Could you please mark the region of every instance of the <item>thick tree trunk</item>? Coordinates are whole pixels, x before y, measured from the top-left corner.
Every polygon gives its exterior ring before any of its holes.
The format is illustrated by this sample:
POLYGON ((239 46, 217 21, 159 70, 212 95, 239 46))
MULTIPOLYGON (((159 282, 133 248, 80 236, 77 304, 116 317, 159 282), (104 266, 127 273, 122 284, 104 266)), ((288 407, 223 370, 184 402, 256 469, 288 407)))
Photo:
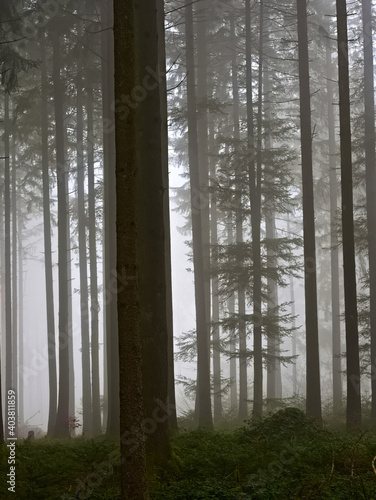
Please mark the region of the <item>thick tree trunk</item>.
POLYGON ((334 409, 340 408, 342 404, 342 386, 341 347, 340 312, 339 268, 339 259, 338 238, 336 225, 338 202, 338 186, 336 168, 336 141, 335 137, 334 96, 333 68, 332 57, 331 44, 328 33, 326 48, 327 82, 328 127, 329 145, 329 168, 330 190, 330 217, 331 239, 331 292, 332 314, 332 360, 333 382, 333 405, 334 409))
MULTIPOLYGON (((139 166, 137 157, 136 132, 136 110, 131 108, 125 116, 119 107, 115 113, 116 164, 116 211, 118 288, 117 290, 119 337, 120 399, 121 471, 122 499, 130 500, 149 499, 147 482, 145 448, 142 361, 141 330, 142 315, 150 311, 142 311, 141 296, 139 288, 140 268, 138 252, 138 225, 137 208, 142 202, 138 189, 139 166)), ((114 52, 115 74, 115 102, 120 103, 123 96, 129 96, 138 84, 136 60, 137 41, 135 37, 134 12, 134 3, 114 0, 114 52)))
POLYGON ((87 89, 87 102, 86 106, 87 116, 87 134, 88 138, 87 147, 88 177, 88 213, 89 235, 90 282, 90 304, 91 326, 91 366, 92 388, 92 425, 93 435, 101 434, 100 382, 99 369, 99 323, 98 319, 99 307, 98 297, 97 254, 96 226, 95 180, 94 165, 93 120, 93 96, 92 89, 89 82, 87 89))
POLYGON ((69 366, 69 353, 68 349, 69 335, 68 280, 68 240, 67 236, 68 220, 67 189, 67 168, 65 155, 64 134, 64 108, 63 103, 64 89, 60 72, 61 62, 60 32, 57 28, 53 36, 53 76, 55 119, 56 135, 55 139, 56 147, 57 177, 58 203, 58 250, 59 272, 59 386, 58 407, 56 420, 55 435, 60 436, 68 436, 69 400, 69 371, 73 368, 69 366))
POLYGON ((303 204, 304 263, 305 281, 306 366, 307 394, 306 399, 306 410, 310 416, 321 419, 321 399, 318 327, 317 304, 316 250, 315 233, 312 152, 311 108, 310 99, 309 65, 308 46, 307 17, 306 0, 297 0, 298 26, 299 58, 300 111, 301 133, 301 150, 302 172, 303 204))
POLYGON ((344 276, 346 345, 347 379, 347 428, 359 427, 361 423, 361 403, 360 380, 358 324, 354 235, 352 159, 350 102, 348 44, 346 0, 337 0, 338 63, 339 71, 340 136, 341 148, 341 175, 342 209, 343 256, 344 276))
MULTIPOLYGON (((136 10, 135 23, 137 46, 136 64, 139 69, 138 84, 144 86, 143 99, 138 102, 136 121, 137 156, 139 169, 138 182, 138 191, 140 199, 137 210, 138 220, 139 293, 143 312, 141 319, 141 327, 143 347, 142 355, 144 404, 145 418, 152 419, 159 401, 166 405, 168 398, 168 336, 166 278, 166 265, 171 266, 166 261, 165 195, 167 197, 166 184, 167 159, 166 150, 167 130, 164 126, 163 142, 162 137, 161 100, 167 101, 166 93, 162 97, 159 86, 160 80, 145 85, 145 77, 149 80, 150 75, 145 68, 152 68, 159 74, 164 72, 164 61, 159 65, 158 29, 156 13, 156 0, 136 0, 135 5, 136 10)), ((168 428, 168 413, 164 419, 155 422, 153 432, 149 431, 146 446, 148 454, 148 463, 153 467, 164 468, 170 455, 168 428)))
POLYGON ((211 400, 210 387, 210 360, 209 355, 210 351, 206 317, 204 263, 202 235, 202 212, 200 204, 196 202, 200 200, 200 183, 198 157, 197 127, 196 110, 194 52, 193 25, 192 4, 187 4, 185 8, 185 27, 186 49, 187 79, 188 134, 188 144, 191 199, 192 223, 193 257, 195 289, 196 321, 198 359, 197 363, 198 367, 198 423, 200 427, 212 428, 211 400))
POLYGON ((366 173, 366 194, 367 216, 368 242, 369 269, 370 287, 370 320, 371 342, 371 382, 372 396, 371 419, 376 420, 376 169, 376 164, 375 143, 376 139, 375 126, 374 70, 372 28, 372 4, 371 0, 362 0, 364 59, 364 90, 365 112, 365 151, 366 173))

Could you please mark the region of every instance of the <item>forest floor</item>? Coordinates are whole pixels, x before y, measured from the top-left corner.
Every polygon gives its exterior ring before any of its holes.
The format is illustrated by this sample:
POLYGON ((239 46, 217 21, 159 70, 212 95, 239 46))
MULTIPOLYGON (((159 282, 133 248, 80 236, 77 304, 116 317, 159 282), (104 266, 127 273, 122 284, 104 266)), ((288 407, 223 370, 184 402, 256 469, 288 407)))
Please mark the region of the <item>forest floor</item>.
MULTIPOLYGON (((376 499, 376 437, 376 431, 364 430, 351 433, 319 426, 305 417, 301 411, 295 408, 287 408, 256 422, 245 422, 243 426, 234 430, 208 431, 181 430, 172 440, 172 457, 170 465, 151 479, 152 500, 173 500, 310 499, 376 499)), ((16 446, 16 495, 7 492, 6 475, 10 467, 6 462, 7 451, 0 451, 0 499, 14 498, 29 500, 89 498, 114 500, 120 498, 120 482, 117 461, 118 451, 116 443, 104 437, 89 439, 79 437, 66 441, 51 441, 45 438, 29 442, 25 440, 16 446)))

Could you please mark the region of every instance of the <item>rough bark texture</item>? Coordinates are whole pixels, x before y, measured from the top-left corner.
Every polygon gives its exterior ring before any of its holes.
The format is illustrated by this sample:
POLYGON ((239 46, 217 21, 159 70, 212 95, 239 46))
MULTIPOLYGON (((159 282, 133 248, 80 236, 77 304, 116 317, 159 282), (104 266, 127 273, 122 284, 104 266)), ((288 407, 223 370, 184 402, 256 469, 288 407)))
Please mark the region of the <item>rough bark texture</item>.
MULTIPOLYGON (((167 157, 165 153, 165 137, 162 145, 161 98, 159 77, 151 83, 149 67, 158 74, 165 68, 159 66, 158 31, 156 12, 156 0, 135 0, 135 29, 137 44, 136 60, 138 71, 137 89, 144 85, 143 98, 138 100, 136 123, 137 157, 139 166, 138 185, 139 200, 137 213, 138 219, 139 290, 142 309, 141 326, 143 349, 143 386, 145 419, 152 420, 159 401, 166 405, 168 398, 168 335, 166 289, 166 259, 165 208, 166 182, 165 177, 167 157)), ((147 435, 146 446, 149 463, 151 467, 163 468, 170 455, 168 431, 168 413, 164 419, 155 420, 147 435)))
POLYGON ((306 0, 297 0, 298 26, 299 58, 300 113, 301 135, 302 184, 303 190, 303 224, 304 246, 305 298, 306 352, 306 380, 307 386, 306 411, 310 416, 321 419, 321 402, 320 379, 317 300, 316 252, 313 183, 312 154, 311 108, 310 97, 309 66, 307 20, 307 11, 306 0))
MULTIPOLYGON (((120 379, 120 421, 121 443, 121 476, 122 498, 128 500, 148 499, 144 434, 144 417, 142 363, 141 330, 142 313, 139 286, 140 268, 138 252, 138 231, 137 208, 142 202, 138 191, 139 173, 136 139, 136 110, 131 108, 125 115, 118 105, 115 112, 116 176, 116 226, 117 248, 117 292, 119 334, 118 338, 120 379)), ((137 84, 136 49, 138 45, 135 39, 134 6, 133 2, 124 2, 120 0, 114 0, 114 34, 115 102, 120 103, 123 96, 130 96, 137 84)))
POLYGON ((339 71, 340 134, 341 152, 341 176, 342 210, 343 255, 344 277, 346 344, 347 382, 347 425, 350 428, 361 425, 361 403, 360 380, 359 351, 356 277, 354 239, 353 198, 352 157, 350 110, 350 99, 349 76, 347 20, 346 0, 337 0, 338 65, 339 71))
POLYGON ((200 203, 200 183, 198 157, 197 126, 196 111, 194 48, 192 4, 187 4, 185 8, 185 28, 186 50, 187 78, 188 135, 188 144, 191 199, 192 223, 193 257, 195 289, 196 321, 198 360, 198 388, 198 425, 201 427, 212 428, 210 381, 209 337, 207 330, 205 295, 204 262, 202 235, 202 213, 200 203))

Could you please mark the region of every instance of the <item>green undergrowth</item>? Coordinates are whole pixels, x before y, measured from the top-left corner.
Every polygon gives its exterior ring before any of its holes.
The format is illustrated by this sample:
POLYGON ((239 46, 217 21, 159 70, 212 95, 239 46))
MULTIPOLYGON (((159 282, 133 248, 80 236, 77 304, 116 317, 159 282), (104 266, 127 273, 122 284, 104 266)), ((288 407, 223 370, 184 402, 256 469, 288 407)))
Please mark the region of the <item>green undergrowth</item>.
MULTIPOLYGON (((242 427, 235 430, 224 430, 211 432, 203 430, 181 430, 172 440, 172 458, 168 466, 159 471, 150 479, 152 500, 171 500, 320 499, 376 499, 376 476, 372 464, 376 454, 376 432, 370 430, 347 433, 342 430, 328 429, 307 418, 302 411, 295 408, 285 408, 261 420, 244 422, 242 427)), ((118 445, 113 441, 103 437, 95 439, 75 438, 69 441, 52 441, 45 439, 21 442, 17 446, 16 495, 8 494, 4 478, 8 468, 4 449, 1 450, 0 465, 2 479, 0 483, 0 499, 13 498, 31 500, 83 498, 116 500, 120 498, 120 481, 117 457, 118 445)))

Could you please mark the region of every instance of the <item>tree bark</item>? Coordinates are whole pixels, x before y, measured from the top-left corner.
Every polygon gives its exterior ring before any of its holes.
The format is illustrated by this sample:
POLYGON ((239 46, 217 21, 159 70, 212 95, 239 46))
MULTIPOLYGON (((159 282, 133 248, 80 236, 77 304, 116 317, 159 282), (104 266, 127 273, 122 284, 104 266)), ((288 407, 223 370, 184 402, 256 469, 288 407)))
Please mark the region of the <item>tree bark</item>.
POLYGON ((190 181, 192 222, 193 256, 195 291, 196 317, 197 346, 198 356, 197 364, 198 368, 198 421, 199 427, 212 428, 212 416, 211 412, 209 338, 207 330, 206 312, 203 245, 202 238, 202 212, 200 203, 200 183, 198 157, 197 124, 196 113, 195 77, 194 56, 193 25, 192 4, 186 4, 185 9, 185 28, 186 50, 187 78, 188 135, 188 145, 190 181))
POLYGON ((317 300, 316 253, 314 207, 313 180, 312 155, 312 140, 311 117, 309 68, 308 41, 307 16, 306 0, 297 0, 298 28, 299 56, 300 115, 301 131, 301 150, 302 172, 303 202, 304 263, 305 281, 305 304, 306 346, 306 377, 307 385, 306 408, 307 414, 321 420, 321 404, 320 375, 317 300))
MULTIPOLYGON (((86 209, 85 204, 85 174, 84 151, 83 126, 83 84, 81 72, 82 63, 77 68, 76 84, 77 88, 77 99, 76 103, 77 109, 77 171, 76 175, 77 189, 78 223, 79 274, 80 278, 80 305, 81 339, 82 379, 82 432, 86 435, 92 434, 92 408, 91 385, 90 346, 89 319, 89 307, 87 261, 86 209)), ((79 38, 81 36, 79 28, 79 38)))
POLYGON ((371 385, 372 395, 371 418, 376 420, 376 169, 376 164, 375 143, 376 139, 375 126, 374 72, 371 0, 362 0, 363 35, 364 53, 364 90, 365 112, 365 152, 366 174, 366 198, 367 216, 368 246, 370 289, 370 320, 371 342, 371 385))
POLYGON ((334 97, 333 68, 331 44, 328 32, 328 37, 326 43, 327 86, 328 123, 329 149, 329 168, 330 190, 330 217, 331 239, 331 292, 332 314, 332 360, 333 382, 333 405, 334 409, 340 408, 342 404, 342 378, 341 357, 340 303, 339 274, 339 246, 336 223, 338 203, 338 186, 336 168, 336 141, 335 136, 334 97))
POLYGON ((346 0, 337 0, 338 61, 339 75, 340 136, 341 150, 341 176, 342 210, 343 255, 344 277, 345 311, 346 339, 347 385, 347 412, 346 416, 348 428, 358 427, 361 423, 361 403, 360 380, 359 351, 356 277, 354 239, 353 200, 352 157, 351 132, 350 99, 349 74, 347 22, 346 0))
POLYGON ((61 72, 61 61, 60 30, 56 29, 53 35, 53 81, 56 135, 55 139, 57 170, 58 212, 58 256, 59 266, 58 270, 59 280, 59 384, 58 407, 56 420, 55 435, 68 437, 69 399, 69 374, 70 370, 68 345, 69 339, 68 279, 68 240, 67 236, 68 220, 68 211, 66 183, 67 171, 64 140, 64 108, 63 104, 64 88, 61 72))
POLYGON ((91 362, 92 394, 92 425, 93 435, 101 434, 100 382, 99 369, 99 324, 98 315, 99 313, 97 263, 96 205, 94 159, 93 115, 93 95, 90 83, 88 83, 86 88, 87 94, 86 106, 87 116, 87 134, 88 138, 87 147, 88 177, 88 213, 89 235, 90 284, 90 304, 91 326, 91 362))
POLYGON ((45 271, 46 306, 47 322, 48 371, 49 389, 49 411, 47 433, 49 436, 53 436, 56 421, 57 405, 57 378, 56 355, 55 322, 52 260, 51 231, 50 196, 50 182, 49 163, 48 140, 48 125, 47 92, 48 81, 47 79, 46 54, 45 39, 40 44, 41 50, 41 84, 42 88, 41 109, 42 172, 43 184, 43 208, 45 271))
MULTIPOLYGON (((116 225, 117 247, 117 271, 118 287, 117 292, 118 312, 120 387, 121 476, 122 498, 129 500, 149 499, 147 482, 145 449, 141 332, 142 310, 139 280, 141 272, 138 253, 138 225, 137 208, 142 202, 139 197, 138 188, 139 165, 137 157, 136 115, 137 111, 133 108, 129 109, 125 116, 119 106, 115 110, 116 178, 116 225)), ((137 83, 136 49, 139 42, 135 37, 134 3, 114 0, 114 27, 115 103, 120 103, 123 96, 130 96, 137 83)))

